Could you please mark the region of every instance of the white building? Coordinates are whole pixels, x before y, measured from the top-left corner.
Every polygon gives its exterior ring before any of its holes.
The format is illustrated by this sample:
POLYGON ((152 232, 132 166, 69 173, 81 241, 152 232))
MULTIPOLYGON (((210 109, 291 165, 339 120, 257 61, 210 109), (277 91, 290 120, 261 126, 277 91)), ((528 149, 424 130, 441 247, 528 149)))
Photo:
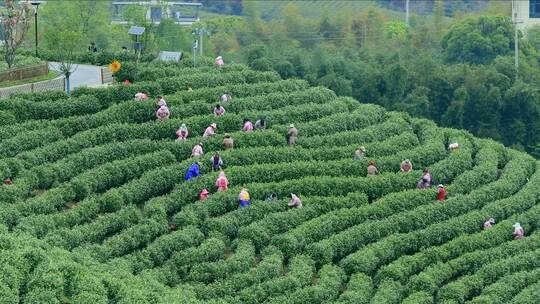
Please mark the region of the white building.
POLYGON ((535 25, 540 25, 540 0, 513 0, 513 4, 515 7, 517 15, 517 22, 518 22, 517 26, 519 30, 525 31, 529 27, 535 25))
POLYGON ((155 0, 139 1, 122 0, 124 1, 112 1, 112 23, 123 24, 127 23, 123 17, 123 12, 128 6, 135 5, 143 7, 146 11, 146 19, 155 23, 159 23, 162 18, 171 18, 175 19, 177 24, 190 25, 195 22, 199 21, 199 10, 202 5, 201 3, 196 3, 176 1, 161 1, 155 0))

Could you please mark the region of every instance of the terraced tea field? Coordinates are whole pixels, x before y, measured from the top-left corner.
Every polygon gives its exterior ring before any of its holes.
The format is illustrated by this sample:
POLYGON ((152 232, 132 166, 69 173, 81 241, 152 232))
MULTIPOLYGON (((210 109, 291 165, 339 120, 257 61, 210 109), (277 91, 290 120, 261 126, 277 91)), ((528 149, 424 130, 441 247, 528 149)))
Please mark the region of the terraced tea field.
POLYGON ((437 127, 433 122, 338 96, 326 88, 312 88, 303 80, 280 80, 276 73, 252 71, 241 65, 230 65, 219 71, 211 66, 197 68, 163 65, 144 68, 133 85, 96 89, 81 89, 69 98, 61 94, 24 95, 0 102, 0 172, 14 183, 0 187, 1 303, 466 303, 539 303, 540 269, 540 204, 540 164, 531 157, 489 140, 475 138, 465 131, 437 127), (436 189, 415 189, 424 167, 428 167, 436 182, 445 184, 448 196, 444 202, 436 201, 436 189), (219 150, 229 182, 229 190, 217 193, 215 183, 218 173, 212 170, 209 158, 219 150), (164 121, 156 121, 154 97, 162 94, 169 105, 172 117, 164 121), (241 131, 245 117, 253 121, 266 117, 268 128, 251 132, 241 131), (234 96, 225 106, 226 114, 216 118, 211 111, 224 91, 234 96), (296 147, 288 147, 285 135, 293 122, 300 132, 296 147), (238 208, 238 194, 244 186, 251 193, 251 207, 238 208), (184 181, 186 171, 195 161, 202 161, 201 176, 184 181), (297 194, 305 206, 300 209, 288 209, 289 193, 297 194), (177 142, 175 132, 184 122, 191 132, 187 140, 177 142), (525 229, 525 238, 514 241, 512 225, 518 221, 525 229), (375 159, 380 175, 367 178, 366 169, 370 160, 375 159), (205 139, 201 135, 209 124, 217 123, 217 135, 205 139), (234 139, 235 149, 225 151, 222 143, 225 132, 234 139), (367 158, 353 161, 354 151, 361 145, 367 147, 367 158), (202 141, 205 155, 191 158, 192 147, 202 141), (406 173, 400 172, 400 162, 410 158, 414 171, 406 173), (150 101, 133 101, 136 92, 144 92, 151 96, 150 101), (483 224, 490 217, 497 219, 493 228, 484 231, 483 224), (210 192, 208 199, 199 202, 199 192, 206 187, 210 192), (453 142, 461 143, 458 151, 450 152, 446 147, 453 142), (265 201, 272 192, 278 195, 276 202, 265 201))

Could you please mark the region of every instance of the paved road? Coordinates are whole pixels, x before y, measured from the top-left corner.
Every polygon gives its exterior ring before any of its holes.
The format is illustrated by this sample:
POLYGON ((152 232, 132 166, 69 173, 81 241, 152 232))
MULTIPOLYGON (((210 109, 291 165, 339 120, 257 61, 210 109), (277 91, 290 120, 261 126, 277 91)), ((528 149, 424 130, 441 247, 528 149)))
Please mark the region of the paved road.
MULTIPOLYGON (((102 85, 100 67, 96 66, 78 64, 74 65, 75 69, 70 78, 70 83, 71 89, 81 86, 97 86, 102 85)), ((49 62, 49 68, 52 70, 59 71, 59 63, 55 62, 49 62)))

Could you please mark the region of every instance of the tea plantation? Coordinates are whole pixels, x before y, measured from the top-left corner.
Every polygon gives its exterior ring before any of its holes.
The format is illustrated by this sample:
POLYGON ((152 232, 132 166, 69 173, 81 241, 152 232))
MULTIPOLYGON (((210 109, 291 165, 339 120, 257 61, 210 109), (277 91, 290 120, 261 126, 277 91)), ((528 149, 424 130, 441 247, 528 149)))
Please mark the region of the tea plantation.
POLYGON ((540 303, 540 270, 540 180, 539 161, 490 140, 476 138, 464 131, 438 127, 432 122, 335 95, 330 89, 309 86, 304 80, 282 80, 273 72, 255 72, 241 65, 193 68, 181 65, 152 64, 141 70, 133 84, 94 89, 81 88, 71 96, 53 92, 15 96, 0 102, 0 174, 13 180, 11 185, 0 186, 0 303, 445 303, 540 303), (424 167, 428 167, 436 182, 445 184, 448 195, 444 202, 436 201, 436 189, 415 189, 424 167), (209 159, 215 151, 220 151, 230 185, 226 192, 216 192, 215 183, 218 172, 212 171, 209 159), (154 97, 162 94, 172 110, 170 119, 156 121, 154 97), (268 128, 251 132, 242 132, 244 118, 255 120, 266 117, 268 128), (224 91, 232 94, 224 115, 216 118, 211 112, 224 91), (289 147, 285 137, 290 123, 294 123, 300 133, 296 147, 289 147), (201 175, 186 182, 183 176, 194 161, 202 161, 201 175), (242 187, 250 189, 252 206, 239 209, 238 195, 242 187), (289 193, 297 194, 305 206, 301 209, 288 209, 289 193), (177 142, 175 132, 185 122, 191 134, 186 141, 177 142), (524 227, 526 237, 514 241, 512 225, 518 221, 524 227), (380 174, 372 178, 365 175, 370 159, 374 159, 380 174), (225 132, 234 139, 235 149, 224 151, 222 143, 225 132), (205 155, 192 159, 191 147, 202 141, 205 155), (414 170, 405 174, 399 170, 403 159, 411 159, 414 170), (206 126, 217 123, 217 135, 202 139, 206 126), (352 160, 358 146, 366 146, 367 158, 352 160), (134 101, 137 91, 150 95, 150 101, 134 101), (199 192, 205 188, 211 190, 208 199, 199 202, 199 192), (497 220, 491 229, 484 230, 483 224, 489 217, 497 220), (462 146, 452 153, 447 146, 456 141, 462 146), (276 202, 265 201, 272 192, 279 196, 276 202))

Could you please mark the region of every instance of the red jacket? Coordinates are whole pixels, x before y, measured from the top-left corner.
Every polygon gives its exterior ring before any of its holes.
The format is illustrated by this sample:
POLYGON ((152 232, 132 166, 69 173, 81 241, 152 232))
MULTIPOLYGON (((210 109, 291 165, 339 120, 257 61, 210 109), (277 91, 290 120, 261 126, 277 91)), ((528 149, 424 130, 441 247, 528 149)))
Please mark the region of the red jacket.
POLYGON ((444 201, 446 196, 446 192, 445 188, 438 188, 438 191, 437 200, 442 201, 444 201))

